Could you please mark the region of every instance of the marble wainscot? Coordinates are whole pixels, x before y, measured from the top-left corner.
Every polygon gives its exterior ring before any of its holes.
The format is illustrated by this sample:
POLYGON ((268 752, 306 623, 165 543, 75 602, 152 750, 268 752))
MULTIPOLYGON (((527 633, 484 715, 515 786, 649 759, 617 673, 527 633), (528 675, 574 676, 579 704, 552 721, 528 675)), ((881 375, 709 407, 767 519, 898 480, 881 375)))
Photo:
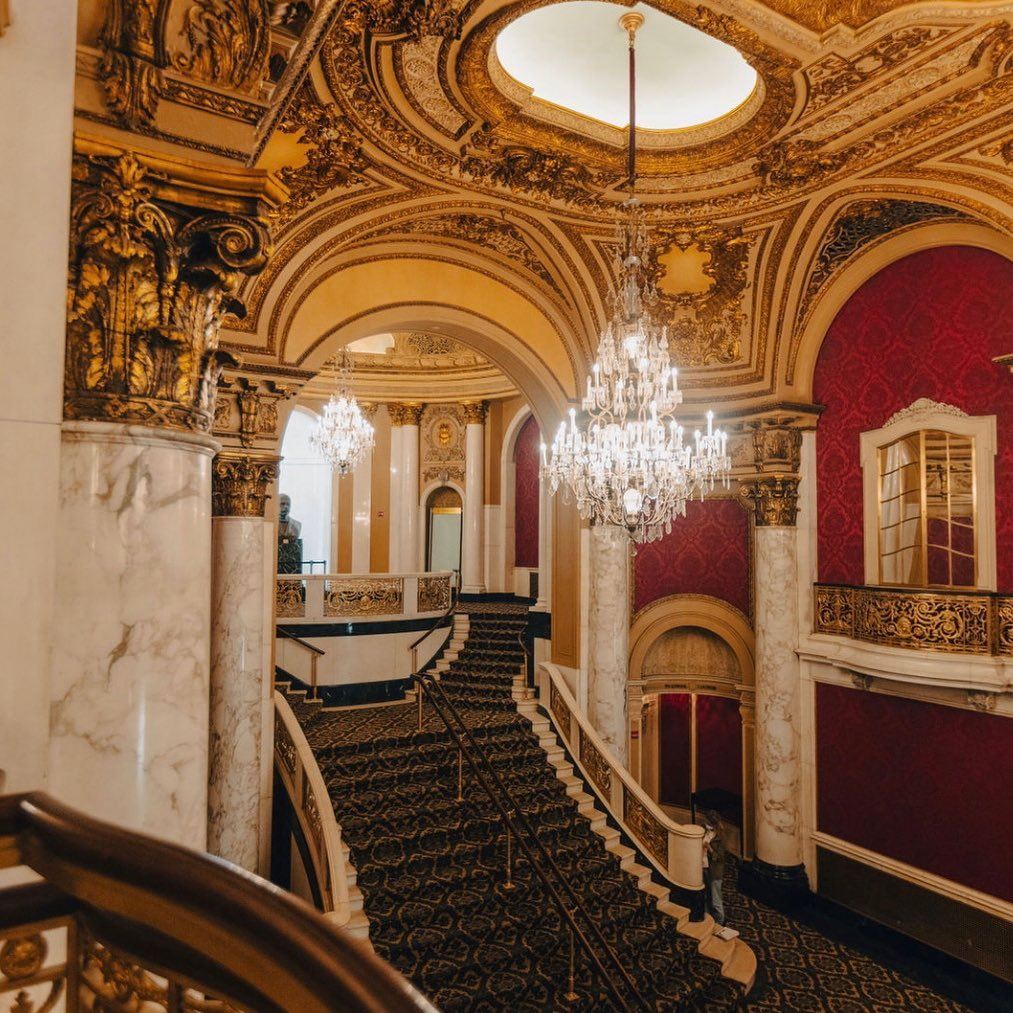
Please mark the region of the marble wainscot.
POLYGON ((207 808, 211 555, 211 461, 218 444, 199 435, 104 422, 64 422, 62 435, 60 520, 57 539, 56 614, 50 696, 50 792, 89 814, 203 850, 206 842, 207 808))

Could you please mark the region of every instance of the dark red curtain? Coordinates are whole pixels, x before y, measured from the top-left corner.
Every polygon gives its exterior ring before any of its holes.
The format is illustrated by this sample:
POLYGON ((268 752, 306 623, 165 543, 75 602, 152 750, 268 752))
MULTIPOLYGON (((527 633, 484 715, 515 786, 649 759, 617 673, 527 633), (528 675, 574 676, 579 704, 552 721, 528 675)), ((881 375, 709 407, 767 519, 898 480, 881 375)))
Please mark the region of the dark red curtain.
POLYGON ((664 694, 659 699, 659 798, 661 802, 688 807, 691 781, 690 753, 691 743, 691 697, 687 694, 664 694))
POLYGON ((696 701, 697 735, 697 789, 721 788, 742 795, 742 758, 741 721, 738 700, 708 695, 698 695, 696 701))

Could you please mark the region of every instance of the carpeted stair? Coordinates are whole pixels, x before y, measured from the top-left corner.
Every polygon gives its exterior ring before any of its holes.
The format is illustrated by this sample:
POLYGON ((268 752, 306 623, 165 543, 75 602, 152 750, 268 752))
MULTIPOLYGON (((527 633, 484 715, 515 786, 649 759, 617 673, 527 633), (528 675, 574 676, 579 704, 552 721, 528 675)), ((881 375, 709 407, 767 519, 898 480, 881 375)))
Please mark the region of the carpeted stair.
MULTIPOLYGON (((458 802, 458 750, 440 718, 426 701, 423 730, 418 732, 416 704, 328 710, 288 693, 320 766, 363 892, 373 946, 444 1010, 608 1010, 618 1008, 578 947, 575 1003, 566 1001, 569 947, 565 922, 514 842, 513 889, 506 889, 504 827, 499 813, 464 762, 464 801, 458 802)), ((743 989, 721 976, 721 962, 702 956, 695 940, 679 933, 679 922, 657 908, 662 890, 645 893, 606 847, 549 761, 530 720, 517 711, 518 679, 524 655, 517 638, 527 622, 524 612, 472 610, 466 643, 447 652, 431 666, 490 761, 632 977, 649 1009, 726 1010, 738 1007, 743 989)), ((629 1009, 645 1008, 628 996, 629 1009)), ((619 975, 612 978, 628 993, 619 975)))

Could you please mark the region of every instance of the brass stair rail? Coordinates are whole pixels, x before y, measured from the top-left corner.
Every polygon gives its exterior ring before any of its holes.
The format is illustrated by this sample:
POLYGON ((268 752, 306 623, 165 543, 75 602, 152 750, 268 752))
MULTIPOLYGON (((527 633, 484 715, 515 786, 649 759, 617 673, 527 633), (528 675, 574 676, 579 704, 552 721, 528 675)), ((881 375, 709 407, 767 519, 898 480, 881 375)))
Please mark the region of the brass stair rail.
MULTIPOLYGON (((449 617, 455 613, 459 603, 459 580, 450 587, 451 597, 451 602, 448 608, 439 616, 432 620, 426 630, 407 647, 411 655, 411 678, 415 680, 418 668, 417 659, 417 650, 419 645, 438 628, 449 617)), ((421 734, 423 724, 423 686, 416 681, 418 706, 418 730, 421 734)), ((450 629, 452 634, 452 623, 450 629)))
POLYGON ((575 911, 585 919, 596 942, 619 973, 639 1006, 644 1009, 651 1008, 639 991, 634 981, 586 909, 551 855, 537 836, 526 816, 489 760, 438 681, 430 673, 414 671, 411 677, 418 687, 420 716, 423 688, 428 687, 431 704, 453 738, 461 756, 465 756, 478 781, 503 818, 506 830, 508 849, 507 881, 512 887, 510 843, 515 836, 535 874, 545 887, 573 934, 580 942, 608 990, 623 1010, 629 1010, 629 1005, 595 948, 591 944, 575 917, 575 911), (534 842, 542 859, 562 886, 570 904, 564 898, 539 863, 527 840, 515 831, 511 811, 520 827, 534 842), (477 754, 501 793, 496 793, 476 759, 477 754), (448 711, 460 729, 460 733, 448 717, 448 711))
POLYGON ((311 689, 306 700, 318 700, 317 677, 317 664, 318 658, 324 656, 326 652, 298 636, 281 627, 276 625, 276 635, 292 640, 300 646, 311 652, 311 689))

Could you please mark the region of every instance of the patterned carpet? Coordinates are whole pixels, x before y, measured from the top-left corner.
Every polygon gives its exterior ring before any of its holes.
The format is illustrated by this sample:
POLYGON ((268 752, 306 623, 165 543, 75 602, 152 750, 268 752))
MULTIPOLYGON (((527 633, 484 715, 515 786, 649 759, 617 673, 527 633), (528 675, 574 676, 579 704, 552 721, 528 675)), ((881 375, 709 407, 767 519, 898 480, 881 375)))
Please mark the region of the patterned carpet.
MULTIPOLYGON (((457 803, 457 752, 441 721, 427 705, 422 734, 417 733, 414 704, 327 712, 292 700, 328 785, 363 895, 374 947, 444 1010, 610 1010, 615 1008, 581 953, 577 960, 577 1003, 567 1003, 568 937, 561 915, 515 845, 514 890, 504 890, 505 838, 499 813, 472 776, 467 776, 463 803, 457 803)), ((516 637, 526 621, 523 608, 478 609, 470 602, 471 630, 466 648, 440 681, 546 846, 636 981, 637 988, 653 1009, 715 1010, 735 1008, 740 990, 720 977, 718 963, 699 957, 696 948, 627 876, 565 792, 525 718, 518 713, 509 691, 523 659, 516 637)))
MULTIPOLYGON (((298 693, 290 697, 322 770, 358 874, 375 948, 444 1010, 610 1010, 614 1008, 582 957, 578 959, 577 1004, 565 1002, 568 948, 562 920, 523 858, 515 858, 513 891, 504 890, 505 843, 499 814, 466 769, 465 802, 457 803, 457 752, 441 720, 427 704, 421 735, 414 704, 329 711, 303 703, 298 693)), ((568 797, 509 692, 522 660, 516 633, 523 628, 525 608, 505 603, 464 603, 472 622, 467 646, 440 681, 546 845, 633 974, 640 992, 657 1010, 787 1010, 849 1013, 903 1010, 960 1012, 970 1008, 795 919, 738 894, 734 861, 724 881, 727 918, 756 953, 760 967, 759 981, 745 1002, 736 987, 719 977, 716 963, 704 959, 620 869, 568 797)))

